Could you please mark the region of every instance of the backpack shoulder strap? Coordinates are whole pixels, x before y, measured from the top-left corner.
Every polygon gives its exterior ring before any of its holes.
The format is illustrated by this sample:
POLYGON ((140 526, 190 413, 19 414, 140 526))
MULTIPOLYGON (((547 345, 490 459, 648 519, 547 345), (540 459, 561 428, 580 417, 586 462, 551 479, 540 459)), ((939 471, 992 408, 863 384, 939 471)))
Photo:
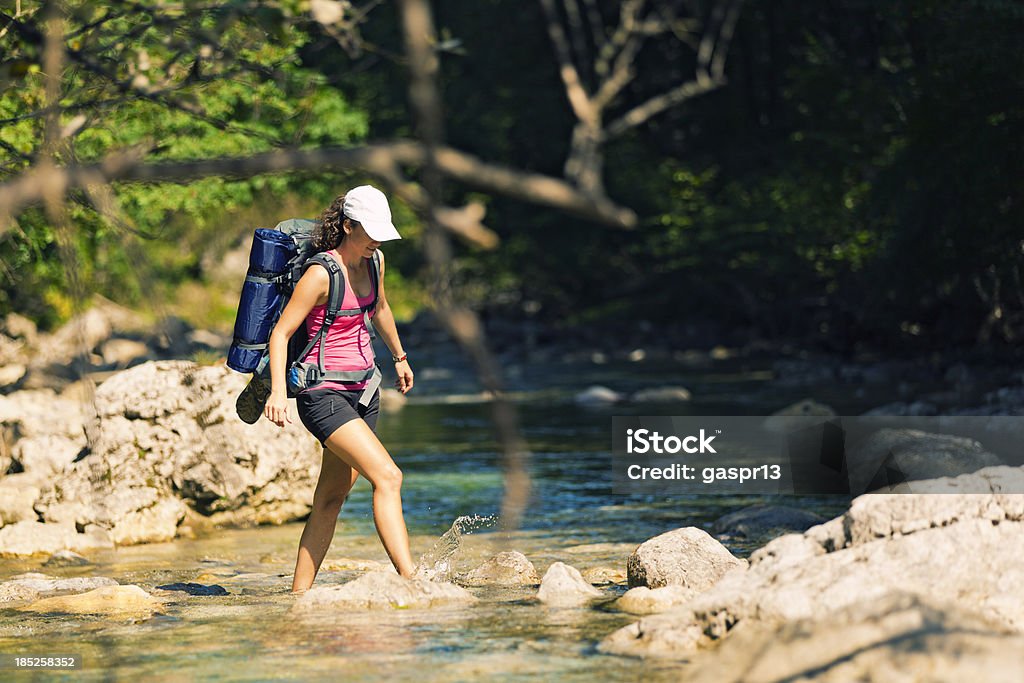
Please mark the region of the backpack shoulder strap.
POLYGON ((304 265, 304 270, 313 264, 321 265, 328 272, 330 280, 329 284, 328 299, 326 305, 324 327, 328 327, 341 310, 345 290, 344 283, 345 274, 343 270, 335 259, 325 252, 320 252, 309 258, 304 265))
POLYGON ((369 273, 372 284, 373 298, 372 302, 366 307, 369 310, 375 310, 378 303, 383 259, 381 250, 377 248, 374 252, 369 264, 369 273))

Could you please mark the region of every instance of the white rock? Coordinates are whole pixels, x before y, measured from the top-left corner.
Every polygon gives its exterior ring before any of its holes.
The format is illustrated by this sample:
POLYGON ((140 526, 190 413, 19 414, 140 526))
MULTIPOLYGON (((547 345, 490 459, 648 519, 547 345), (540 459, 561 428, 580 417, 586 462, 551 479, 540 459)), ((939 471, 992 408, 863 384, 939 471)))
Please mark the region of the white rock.
POLYGON ((629 587, 642 586, 656 588, 668 585, 679 585, 698 592, 711 588, 728 570, 745 567, 746 562, 735 557, 720 543, 702 530, 695 527, 683 527, 657 536, 641 544, 626 561, 629 587))
POLYGON ((541 580, 541 584, 537 596, 539 600, 550 605, 567 606, 583 604, 594 598, 602 597, 603 593, 584 580, 578 569, 561 562, 555 562, 548 569, 541 580))
POLYGON ((576 394, 574 400, 577 404, 594 406, 603 405, 608 405, 622 401, 625 396, 606 387, 600 386, 592 386, 576 394))
POLYGON ((431 582, 423 579, 407 579, 395 573, 383 571, 371 571, 358 578, 340 586, 318 587, 310 589, 297 600, 293 608, 293 612, 303 612, 322 608, 339 609, 368 609, 423 608, 455 604, 472 604, 478 599, 467 590, 452 584, 431 582))
POLYGON ((459 579, 460 583, 471 586, 490 585, 535 585, 540 581, 533 563, 524 555, 517 551, 506 551, 497 554, 459 579))

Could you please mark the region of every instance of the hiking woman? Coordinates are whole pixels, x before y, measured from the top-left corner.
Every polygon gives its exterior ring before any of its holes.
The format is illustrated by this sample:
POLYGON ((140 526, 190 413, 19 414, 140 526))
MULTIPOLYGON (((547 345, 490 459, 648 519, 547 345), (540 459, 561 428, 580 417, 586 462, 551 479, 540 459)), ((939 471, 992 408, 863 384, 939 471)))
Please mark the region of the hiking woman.
MULTIPOLYGON (((415 571, 401 501, 402 473, 375 434, 379 405, 379 373, 368 382, 322 382, 302 391, 296 398, 297 412, 303 424, 324 446, 322 465, 313 500, 312 509, 301 536, 292 589, 295 593, 310 588, 331 542, 342 505, 360 473, 372 484, 374 521, 385 550, 400 575, 411 577, 415 571), (363 397, 364 391, 373 392, 371 397, 363 397)), ((372 281, 374 253, 387 240, 399 239, 385 195, 372 186, 360 186, 333 200, 313 234, 315 250, 326 253, 340 265, 346 287, 340 309, 366 309, 377 291, 377 304, 372 314, 375 327, 392 354, 398 379, 395 386, 404 394, 413 387, 413 374, 400 341, 394 318, 385 296, 384 279, 385 265, 381 254, 378 283, 372 281)), ((310 265, 299 281, 269 339, 271 392, 263 411, 267 418, 280 426, 291 421, 288 411, 285 364, 289 339, 304 321, 311 341, 323 324, 331 279, 323 264, 310 265)), ((367 320, 361 315, 337 316, 317 346, 308 353, 305 361, 315 363, 321 352, 326 371, 365 371, 376 368, 367 320)))

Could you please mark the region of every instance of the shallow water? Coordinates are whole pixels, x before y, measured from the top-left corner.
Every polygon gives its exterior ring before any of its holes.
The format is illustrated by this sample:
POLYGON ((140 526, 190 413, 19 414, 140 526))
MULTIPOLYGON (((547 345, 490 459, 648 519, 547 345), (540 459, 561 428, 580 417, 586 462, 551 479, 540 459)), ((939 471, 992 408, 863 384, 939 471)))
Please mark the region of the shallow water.
MULTIPOLYGON (((606 604, 626 590, 622 585, 601 587, 608 600, 580 608, 547 608, 533 599, 537 589, 471 588, 479 604, 445 609, 291 614, 290 574, 302 524, 218 531, 204 538, 114 549, 91 554, 92 566, 41 570, 41 559, 0 560, 0 578, 31 570, 62 576, 105 576, 152 591, 159 585, 183 581, 222 585, 230 595, 210 598, 158 592, 169 602, 161 615, 137 623, 109 618, 50 615, 31 616, 0 609, 0 653, 83 654, 84 671, 43 673, 39 679, 110 680, 400 680, 431 681, 556 679, 561 680, 678 680, 686 664, 643 661, 598 654, 594 645, 614 630, 637 619, 610 609, 606 604)), ((676 405, 584 409, 573 404, 568 380, 579 368, 546 373, 549 389, 520 398, 521 421, 532 452, 533 497, 520 531, 509 534, 485 527, 441 537, 461 515, 497 515, 503 486, 499 454, 489 424, 489 405, 432 403, 429 379, 421 398, 399 413, 382 417, 378 433, 404 472, 403 503, 415 558, 425 553, 442 571, 458 576, 501 550, 519 550, 533 561, 541 575, 553 561, 563 561, 579 569, 604 566, 624 569, 627 555, 643 540, 681 526, 706 527, 722 515, 765 498, 754 496, 616 496, 611 493, 610 430, 612 414, 762 414, 803 397, 803 391, 785 397, 763 383, 764 373, 726 369, 689 373, 683 368, 601 368, 587 383, 615 383, 622 392, 641 387, 653 377, 690 387, 699 401, 676 405)), ((325 567, 344 567, 347 559, 388 562, 373 527, 370 486, 361 479, 345 504, 325 567)), ((828 517, 845 510, 845 500, 835 497, 791 497, 773 502, 812 509, 828 517)), ((316 585, 340 584, 360 576, 362 571, 342 568, 322 571, 316 585)), ((729 542, 732 552, 748 555, 753 546, 729 542)), ((838 403, 839 412, 868 406, 838 403)))

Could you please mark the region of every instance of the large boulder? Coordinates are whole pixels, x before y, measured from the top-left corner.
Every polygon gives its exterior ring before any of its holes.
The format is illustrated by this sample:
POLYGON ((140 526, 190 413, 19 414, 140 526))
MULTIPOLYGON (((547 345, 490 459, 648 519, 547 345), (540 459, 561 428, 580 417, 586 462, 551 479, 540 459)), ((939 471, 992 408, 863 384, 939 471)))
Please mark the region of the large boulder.
POLYGON ((873 433, 862 442, 852 447, 848 455, 851 491, 870 491, 879 488, 878 483, 888 486, 892 484, 890 473, 885 476, 885 482, 876 482, 880 471, 899 473, 895 476, 910 481, 932 479, 940 477, 953 477, 983 468, 1003 464, 999 458, 986 450, 976 440, 945 434, 936 434, 913 429, 899 429, 883 428, 873 433))
MULTIPOLYGON (((819 619, 850 606, 895 592, 912 593, 927 599, 968 604, 985 619, 1014 630, 1024 629, 1024 548, 1019 541, 1024 534, 1024 495, 994 493, 935 495, 865 495, 854 500, 847 514, 799 535, 793 534, 778 538, 753 554, 749 570, 728 573, 718 584, 671 612, 643 619, 610 635, 600 644, 601 651, 635 655, 685 657, 699 647, 711 645, 745 622, 774 626, 802 619, 819 619)), ((1009 467, 983 470, 995 486, 1014 480, 1020 492, 1020 471, 1012 472, 1009 467)), ((963 484, 977 491, 977 480, 963 484)))
POLYGON ((99 526, 108 530, 118 545, 169 540, 190 508, 216 524, 282 523, 307 516, 323 450, 298 423, 282 430, 265 419, 250 427, 235 415, 234 400, 245 384, 246 378, 223 367, 203 367, 187 361, 162 361, 143 364, 112 376, 96 390, 96 419, 91 452, 72 463, 35 504, 45 521, 99 526))
POLYGON ((1012 683, 1018 680, 1024 668, 1024 637, 970 612, 966 606, 936 603, 920 596, 895 593, 862 603, 856 603, 817 619, 803 619, 775 627, 762 624, 739 626, 720 648, 697 659, 695 668, 686 671, 686 680, 701 683, 764 683, 813 679, 822 682, 917 680, 956 683, 969 680, 1012 683))
POLYGON ((424 579, 407 579, 395 573, 384 571, 371 571, 358 578, 339 586, 318 587, 308 590, 298 599, 293 607, 293 612, 303 612, 325 608, 332 609, 381 609, 422 608, 456 604, 472 604, 478 599, 467 590, 453 584, 432 582, 424 579))
POLYGON ((729 570, 745 566, 745 561, 735 557, 720 543, 702 530, 695 527, 684 527, 656 536, 637 547, 627 560, 628 585, 632 587, 643 586, 654 588, 670 585, 677 585, 699 592, 711 587, 729 570))

